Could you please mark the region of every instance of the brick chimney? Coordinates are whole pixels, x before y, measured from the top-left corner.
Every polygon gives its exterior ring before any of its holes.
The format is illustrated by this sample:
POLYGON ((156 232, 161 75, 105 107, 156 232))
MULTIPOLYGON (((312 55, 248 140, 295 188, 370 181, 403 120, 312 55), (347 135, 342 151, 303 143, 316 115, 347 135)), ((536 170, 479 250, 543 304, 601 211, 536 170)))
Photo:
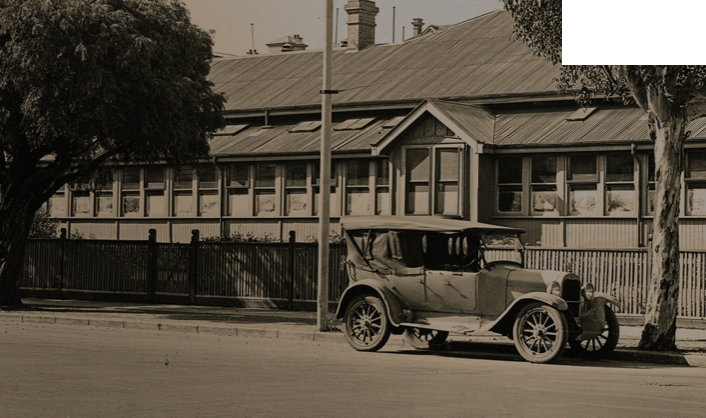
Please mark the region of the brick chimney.
POLYGON ((379 8, 376 6, 374 1, 368 0, 349 0, 344 8, 348 14, 348 31, 347 44, 349 50, 361 50, 371 45, 375 45, 375 38, 376 16, 379 12, 379 8))
POLYGON ((414 18, 412 22, 413 30, 413 35, 414 37, 418 36, 422 34, 423 30, 424 23, 422 18, 414 18))

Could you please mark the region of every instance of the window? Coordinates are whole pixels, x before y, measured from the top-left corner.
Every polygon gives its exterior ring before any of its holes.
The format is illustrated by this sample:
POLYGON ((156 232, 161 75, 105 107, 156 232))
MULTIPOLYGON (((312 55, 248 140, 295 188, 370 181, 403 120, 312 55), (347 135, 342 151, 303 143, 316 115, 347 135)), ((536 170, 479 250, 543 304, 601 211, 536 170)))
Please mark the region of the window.
POLYGON ((369 185, 370 181, 370 162, 367 160, 349 160, 346 181, 346 214, 352 215, 370 214, 370 189, 369 185))
POLYGON ((250 165, 242 163, 238 163, 229 166, 227 177, 228 213, 229 216, 252 216, 252 206, 250 198, 250 165))
POLYGON ((198 216, 215 217, 220 216, 220 211, 218 185, 218 171, 214 165, 210 165, 208 166, 202 166, 197 169, 198 179, 198 187, 199 191, 198 195, 199 205, 199 209, 198 216))
POLYGON ((605 174, 606 190, 605 199, 606 213, 610 215, 631 214, 635 213, 637 199, 634 182, 634 159, 632 155, 628 154, 608 154, 606 157, 606 169, 605 174))
MULTIPOLYGON (((339 192, 337 171, 338 169, 338 163, 331 161, 330 186, 330 215, 336 216, 341 214, 341 196, 339 192)), ((319 181, 320 177, 320 167, 319 163, 314 163, 314 175, 312 179, 312 183, 315 200, 314 207, 314 215, 318 215, 319 211, 320 191, 319 181)))
POLYGON ((286 215, 291 216, 305 216, 311 214, 308 203, 309 199, 307 189, 307 168, 308 164, 303 162, 291 162, 286 164, 285 195, 285 207, 286 215))
POLYGON ((149 167, 145 169, 145 182, 144 180, 146 207, 146 216, 151 217, 164 217, 167 213, 167 201, 165 198, 165 176, 163 167, 149 167))
POLYGON ((654 212, 656 191, 655 176, 655 166, 654 155, 652 152, 648 157, 648 171, 647 176, 648 180, 647 185, 647 212, 651 214, 655 213, 654 212))
POLYGON ((461 154, 459 148, 439 148, 436 150, 435 173, 435 198, 434 213, 446 215, 459 215, 459 188, 460 158, 461 154))
POLYGON ((497 211, 503 213, 521 213, 523 196, 522 184, 523 172, 522 167, 523 157, 519 156, 502 156, 497 159, 498 167, 497 175, 498 181, 497 204, 497 211))
POLYGON ((174 190, 173 195, 173 216, 185 216, 194 215, 193 180, 194 177, 193 168, 189 167, 176 167, 174 170, 174 179, 173 186, 174 190))
POLYGON ((87 216, 91 216, 91 205, 90 186, 90 182, 78 181, 71 184, 71 203, 72 201, 71 210, 71 215, 80 217, 87 216))
POLYGON ((686 201, 686 215, 706 215, 706 152, 701 151, 699 152, 689 152, 687 155, 687 163, 685 173, 686 201))
POLYGON ((389 215, 392 213, 391 208, 390 179, 389 162, 387 159, 375 160, 376 174, 376 215, 389 215))
POLYGON ((597 205, 598 197, 598 185, 597 160, 595 155, 573 155, 569 157, 569 169, 567 179, 569 186, 569 195, 570 213, 573 215, 598 215, 598 209, 597 205))
POLYGON ((67 214, 66 187, 62 187, 49 199, 48 206, 48 210, 51 217, 65 217, 67 214))
POLYGON ((278 215, 278 205, 275 186, 276 184, 276 165, 271 163, 261 163, 256 166, 255 190, 254 194, 255 198, 255 214, 259 216, 273 216, 278 215))
POLYGON ((533 213, 557 213, 558 209, 557 205, 559 200, 558 199, 556 181, 557 177, 557 162, 555 156, 532 156, 531 161, 531 209, 533 213))
POLYGON ((406 150, 406 185, 407 189, 405 214, 424 215, 429 214, 429 189, 430 165, 429 148, 414 148, 406 150))
POLYGON ((104 217, 115 216, 113 190, 114 177, 112 171, 106 173, 94 182, 95 194, 95 208, 94 206, 95 215, 99 217, 104 217))
POLYGON ((140 193, 141 173, 141 169, 137 167, 124 167, 122 173, 122 183, 121 206, 121 210, 122 216, 131 217, 141 216, 140 193))

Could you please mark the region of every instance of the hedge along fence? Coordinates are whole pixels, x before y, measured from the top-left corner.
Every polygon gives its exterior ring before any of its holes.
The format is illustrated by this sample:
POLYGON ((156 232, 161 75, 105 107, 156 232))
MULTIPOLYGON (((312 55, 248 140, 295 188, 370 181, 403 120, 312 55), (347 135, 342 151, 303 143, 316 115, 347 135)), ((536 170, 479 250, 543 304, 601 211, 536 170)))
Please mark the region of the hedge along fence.
MULTIPOLYGON (((594 284, 596 291, 612 294, 618 298, 623 307, 616 312, 634 315, 644 315, 647 305, 648 289, 650 281, 650 254, 645 248, 633 249, 579 249, 527 247, 524 256, 525 267, 543 270, 569 271, 579 276, 583 283, 590 282, 594 284)), ((685 318, 706 318, 706 252, 686 251, 680 254, 681 270, 680 277, 679 316, 685 318)), ((518 261, 519 257, 514 250, 493 248, 485 254, 488 261, 505 259, 518 261)))
MULTIPOLYGON (((195 303, 197 297, 212 297, 271 300, 284 307, 292 307, 295 302, 315 302, 317 298, 317 243, 298 243, 292 232, 288 243, 237 242, 201 242, 195 230, 190 244, 173 244, 157 243, 152 230, 149 241, 68 240, 64 233, 59 240, 29 240, 21 284, 24 289, 56 290, 61 296, 68 291, 108 292, 115 295, 130 294, 143 294, 148 301, 164 300, 164 296, 176 296, 176 299, 195 303)), ((329 277, 329 300, 335 302, 348 284, 343 266, 346 250, 344 244, 330 244, 329 277)))

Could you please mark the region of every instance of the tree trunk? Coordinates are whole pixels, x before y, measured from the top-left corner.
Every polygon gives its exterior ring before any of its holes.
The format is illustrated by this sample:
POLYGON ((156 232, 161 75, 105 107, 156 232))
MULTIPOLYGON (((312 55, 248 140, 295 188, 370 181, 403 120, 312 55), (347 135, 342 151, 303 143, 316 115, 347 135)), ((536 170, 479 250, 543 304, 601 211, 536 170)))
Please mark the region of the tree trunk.
POLYGON ((0 307, 22 306, 19 282, 24 262, 25 252, 28 236, 35 210, 26 197, 19 196, 15 198, 5 195, 0 202, 0 307))
POLYGON ((678 215, 679 217, 684 131, 687 122, 682 116, 674 116, 663 122, 657 121, 655 128, 655 147, 654 151, 656 190, 653 226, 652 270, 644 328, 639 345, 639 349, 667 351, 676 349, 675 338, 680 276, 678 215))

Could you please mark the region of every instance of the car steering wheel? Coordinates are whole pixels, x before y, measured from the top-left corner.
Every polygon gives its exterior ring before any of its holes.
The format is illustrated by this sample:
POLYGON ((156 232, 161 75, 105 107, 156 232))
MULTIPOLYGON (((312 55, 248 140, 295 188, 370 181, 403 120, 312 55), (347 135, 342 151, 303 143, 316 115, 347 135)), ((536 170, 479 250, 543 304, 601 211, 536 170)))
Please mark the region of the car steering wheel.
POLYGON ((481 250, 482 246, 478 247, 469 251, 464 255, 459 263, 460 267, 465 269, 474 266, 472 265, 477 264, 480 269, 480 264, 481 258, 479 255, 478 251, 481 250), (469 258, 474 255, 476 255, 476 257, 472 259, 469 258))

